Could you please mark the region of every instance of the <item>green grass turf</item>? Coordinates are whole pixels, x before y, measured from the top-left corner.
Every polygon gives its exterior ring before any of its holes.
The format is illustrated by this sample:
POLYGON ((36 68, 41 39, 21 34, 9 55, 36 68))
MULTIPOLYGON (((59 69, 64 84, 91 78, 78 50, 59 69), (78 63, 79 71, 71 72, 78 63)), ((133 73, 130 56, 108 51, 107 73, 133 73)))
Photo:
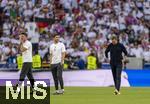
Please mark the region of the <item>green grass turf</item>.
MULTIPOLYGON (((65 94, 63 95, 53 95, 51 94, 50 101, 50 104, 150 104, 150 88, 122 88, 121 91, 121 95, 115 95, 113 94, 114 88, 112 87, 104 87, 106 88, 98 87, 66 87, 65 90, 65 94)), ((52 94, 53 90, 54 92, 54 87, 51 87, 50 90, 52 94)))

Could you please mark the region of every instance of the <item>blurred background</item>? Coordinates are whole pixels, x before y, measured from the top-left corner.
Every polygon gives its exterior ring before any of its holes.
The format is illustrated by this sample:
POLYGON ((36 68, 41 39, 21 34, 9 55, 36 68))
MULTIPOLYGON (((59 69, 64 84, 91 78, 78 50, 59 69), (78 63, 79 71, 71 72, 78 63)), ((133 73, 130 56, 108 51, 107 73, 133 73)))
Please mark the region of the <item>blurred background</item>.
MULTIPOLYGON (((7 70, 17 70, 21 69, 22 65, 22 58, 18 51, 19 40, 18 35, 22 32, 27 32, 29 40, 32 42, 33 48, 33 69, 38 70, 50 70, 49 59, 49 47, 52 42, 52 35, 57 32, 61 37, 60 41, 64 43, 67 49, 67 53, 64 66, 64 70, 83 70, 110 69, 110 66, 105 57, 104 52, 106 48, 111 41, 110 37, 114 34, 118 36, 120 42, 124 44, 128 51, 128 55, 129 63, 125 63, 125 69, 132 74, 129 69, 143 70, 142 72, 146 71, 150 69, 150 4, 150 0, 0 0, 0 70, 4 71, 7 70)), ((141 71, 140 72, 140 76, 142 76, 141 71)))

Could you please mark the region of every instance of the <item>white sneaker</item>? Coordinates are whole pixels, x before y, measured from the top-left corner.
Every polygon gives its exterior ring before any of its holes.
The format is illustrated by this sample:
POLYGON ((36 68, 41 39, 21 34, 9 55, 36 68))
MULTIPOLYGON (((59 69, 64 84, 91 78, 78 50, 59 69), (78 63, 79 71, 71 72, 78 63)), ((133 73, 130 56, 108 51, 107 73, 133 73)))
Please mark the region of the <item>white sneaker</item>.
POLYGON ((59 95, 61 93, 59 92, 61 91, 57 90, 52 94, 55 95, 59 95))
POLYGON ((62 89, 60 90, 59 91, 60 94, 64 94, 64 89, 62 89))

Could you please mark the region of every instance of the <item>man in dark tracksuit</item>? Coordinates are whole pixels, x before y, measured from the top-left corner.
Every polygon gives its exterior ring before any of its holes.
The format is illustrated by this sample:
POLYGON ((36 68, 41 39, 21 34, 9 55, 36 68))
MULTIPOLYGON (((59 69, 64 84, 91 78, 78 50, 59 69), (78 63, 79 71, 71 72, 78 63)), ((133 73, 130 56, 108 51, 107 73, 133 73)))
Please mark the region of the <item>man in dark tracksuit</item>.
POLYGON ((124 56, 127 56, 127 52, 126 49, 123 44, 119 43, 117 38, 118 37, 114 36, 112 38, 112 43, 110 44, 109 45, 106 50, 105 53, 106 58, 108 58, 108 52, 110 52, 110 63, 113 76, 115 86, 115 90, 114 94, 120 94, 119 90, 120 92, 121 80, 121 75, 123 63, 122 64, 123 60, 122 62, 123 59, 122 52, 126 55, 124 56))

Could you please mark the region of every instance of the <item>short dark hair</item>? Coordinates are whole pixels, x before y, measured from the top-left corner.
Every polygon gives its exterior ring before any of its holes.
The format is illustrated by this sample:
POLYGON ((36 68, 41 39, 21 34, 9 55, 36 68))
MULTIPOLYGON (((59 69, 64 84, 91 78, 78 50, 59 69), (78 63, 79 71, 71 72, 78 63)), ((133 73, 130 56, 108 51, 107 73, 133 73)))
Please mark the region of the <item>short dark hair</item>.
POLYGON ((27 37, 28 36, 27 33, 23 32, 19 34, 22 35, 23 35, 27 37))
POLYGON ((118 37, 116 35, 112 35, 111 40, 115 40, 113 39, 118 40, 118 37))
POLYGON ((56 33, 52 36, 55 38, 57 36, 61 36, 57 33, 56 33))

